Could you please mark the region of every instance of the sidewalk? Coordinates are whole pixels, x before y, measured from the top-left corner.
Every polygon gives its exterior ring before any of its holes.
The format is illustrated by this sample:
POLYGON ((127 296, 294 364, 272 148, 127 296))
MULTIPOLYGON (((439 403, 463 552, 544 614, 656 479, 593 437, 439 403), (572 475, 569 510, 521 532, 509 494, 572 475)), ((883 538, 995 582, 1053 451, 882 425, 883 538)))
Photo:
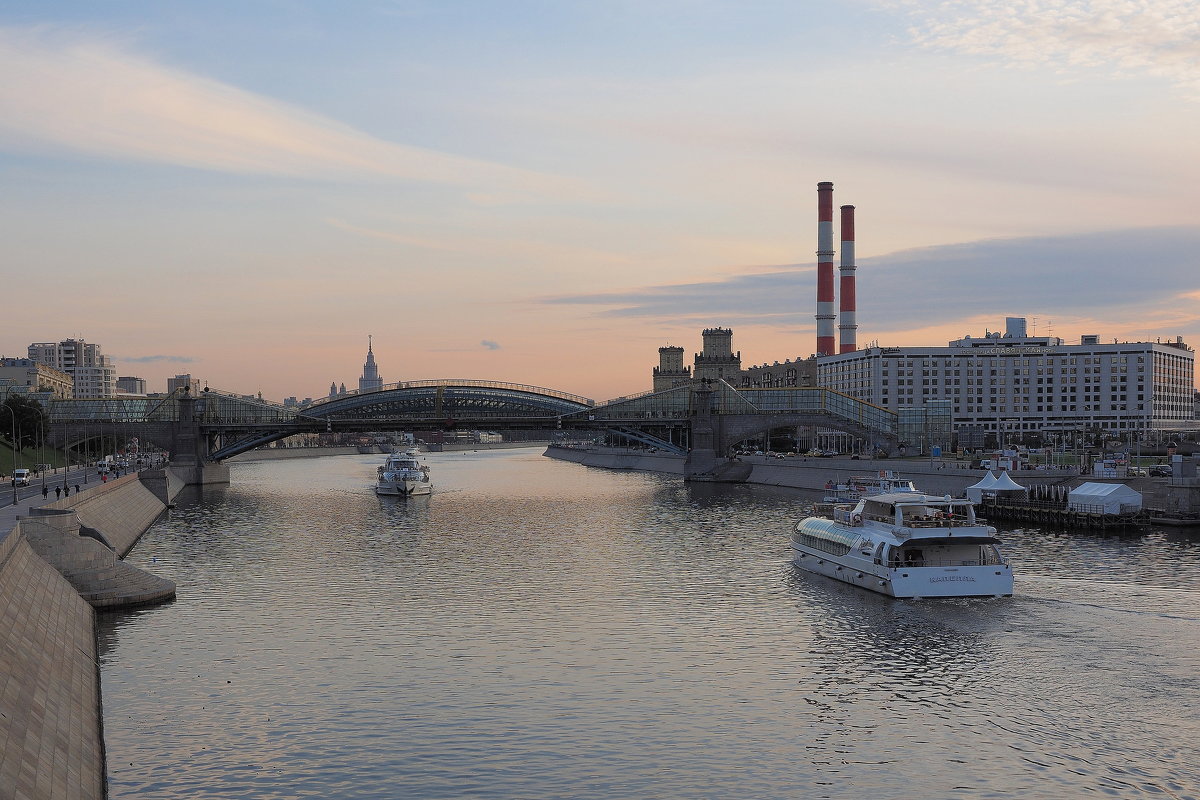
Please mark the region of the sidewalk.
POLYGON ((4 539, 15 526, 18 516, 29 516, 31 508, 37 508, 60 499, 62 495, 55 495, 55 487, 62 488, 65 484, 70 490, 70 496, 75 497, 77 485, 80 492, 85 492, 94 487, 104 485, 94 468, 80 466, 66 471, 60 469, 56 474, 52 472, 44 473, 45 485, 48 489, 47 495, 43 498, 42 489, 42 481, 43 475, 39 475, 29 487, 17 487, 18 502, 13 505, 13 487, 7 478, 0 487, 0 539, 4 539))

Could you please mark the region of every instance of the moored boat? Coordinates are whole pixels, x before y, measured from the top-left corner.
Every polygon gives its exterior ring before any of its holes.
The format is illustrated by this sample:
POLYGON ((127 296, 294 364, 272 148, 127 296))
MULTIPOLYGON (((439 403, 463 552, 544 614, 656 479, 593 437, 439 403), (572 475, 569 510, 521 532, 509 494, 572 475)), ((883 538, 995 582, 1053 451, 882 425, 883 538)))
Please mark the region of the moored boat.
POLYGON ((431 493, 433 486, 430 480, 428 468, 420 464, 415 450, 401 451, 390 453, 383 465, 378 468, 378 480, 375 488, 376 494, 404 496, 427 494, 431 493))
POLYGON ((798 522, 791 537, 792 559, 801 568, 896 598, 971 597, 1012 596, 1013 578, 1011 567, 1000 552, 996 529, 977 521, 971 500, 907 492, 893 492, 864 497, 855 504, 836 504, 829 517, 811 516, 798 522))
POLYGON ((825 488, 826 494, 823 500, 828 503, 839 503, 856 502, 861 498, 877 494, 901 492, 918 492, 917 486, 909 479, 903 479, 893 470, 880 470, 873 476, 853 476, 844 483, 827 482, 825 488))

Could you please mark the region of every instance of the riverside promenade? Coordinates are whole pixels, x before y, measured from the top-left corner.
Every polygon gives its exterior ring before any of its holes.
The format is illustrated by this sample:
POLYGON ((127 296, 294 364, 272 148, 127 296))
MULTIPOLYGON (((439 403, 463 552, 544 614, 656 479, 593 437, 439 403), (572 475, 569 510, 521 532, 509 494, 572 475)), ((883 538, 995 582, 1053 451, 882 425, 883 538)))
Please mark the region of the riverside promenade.
POLYGON ((23 492, 17 504, 0 505, 0 800, 101 800, 106 796, 99 667, 94 624, 96 610, 160 602, 174 597, 175 585, 120 560, 166 507, 173 488, 170 472, 162 470, 101 481, 91 473, 85 485, 81 471, 53 476, 51 485, 69 485, 71 495, 56 499, 52 490, 44 497, 39 483, 31 494, 23 492))

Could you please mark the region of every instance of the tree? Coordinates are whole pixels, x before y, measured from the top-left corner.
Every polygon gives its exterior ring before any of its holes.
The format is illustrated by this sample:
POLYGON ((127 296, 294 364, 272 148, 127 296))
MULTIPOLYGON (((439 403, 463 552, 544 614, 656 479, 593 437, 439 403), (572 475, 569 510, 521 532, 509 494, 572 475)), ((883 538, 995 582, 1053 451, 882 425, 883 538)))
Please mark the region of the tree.
POLYGON ((17 450, 38 446, 43 431, 48 427, 49 417, 41 404, 22 395, 10 393, 2 405, 9 413, 0 413, 0 436, 17 450))

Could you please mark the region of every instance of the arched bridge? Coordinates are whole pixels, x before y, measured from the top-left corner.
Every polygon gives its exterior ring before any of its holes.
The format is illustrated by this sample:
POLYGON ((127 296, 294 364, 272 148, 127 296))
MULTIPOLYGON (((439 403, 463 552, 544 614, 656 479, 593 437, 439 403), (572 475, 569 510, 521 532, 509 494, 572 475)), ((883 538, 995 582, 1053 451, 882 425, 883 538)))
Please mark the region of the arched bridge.
POLYGON ((592 407, 593 400, 551 389, 503 382, 457 379, 398 382, 370 392, 353 392, 322 400, 300 410, 224 392, 206 391, 194 397, 180 391, 166 398, 144 398, 59 401, 51 404, 51 422, 59 444, 74 447, 80 441, 98 436, 141 435, 171 449, 173 454, 195 452, 200 459, 217 461, 300 433, 438 430, 460 428, 554 429, 561 417, 592 407))
POLYGON ((181 391, 167 397, 60 401, 51 403, 52 436, 58 445, 78 449, 80 442, 106 436, 122 442, 137 435, 169 448, 174 456, 194 457, 199 461, 218 461, 300 433, 443 430, 457 428, 508 429, 572 429, 609 431, 689 457, 688 474, 705 474, 723 461, 733 445, 771 429, 792 426, 816 426, 846 431, 885 451, 894 450, 898 440, 896 414, 825 388, 737 389, 722 381, 702 381, 661 392, 620 399, 597 406, 587 398, 555 390, 513 383, 459 379, 393 383, 376 391, 348 393, 320 401, 300 410, 224 392, 206 391, 195 397, 181 391))
POLYGON ((826 388, 737 388, 719 380, 682 386, 660 392, 621 399, 563 418, 562 427, 605 427, 639 442, 687 455, 697 466, 710 457, 715 464, 726 457, 735 444, 777 428, 807 425, 844 431, 867 442, 872 448, 892 452, 898 445, 898 421, 896 413, 826 388))

